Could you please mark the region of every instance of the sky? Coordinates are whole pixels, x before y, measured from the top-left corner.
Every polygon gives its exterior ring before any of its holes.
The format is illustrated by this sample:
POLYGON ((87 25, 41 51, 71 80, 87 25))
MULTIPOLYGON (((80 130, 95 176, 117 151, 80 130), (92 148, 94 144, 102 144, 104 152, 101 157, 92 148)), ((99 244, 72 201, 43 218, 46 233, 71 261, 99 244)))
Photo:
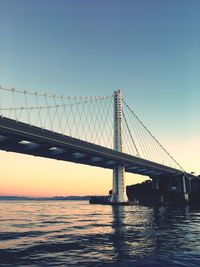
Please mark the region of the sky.
MULTIPOLYGON (((120 88, 126 101, 161 143, 187 171, 194 171, 200 175, 199 157, 200 153, 200 108, 199 104, 200 92, 200 1, 194 0, 76 0, 0 0, 0 85, 12 88, 35 90, 50 93, 81 96, 94 95, 110 95, 115 90, 120 88)), ((0 156, 1 166, 0 195, 52 196, 60 195, 106 194, 112 185, 112 172, 104 169, 11 153, 1 151, 0 156)), ((127 174, 127 184, 133 184, 143 179, 134 175, 127 174)))

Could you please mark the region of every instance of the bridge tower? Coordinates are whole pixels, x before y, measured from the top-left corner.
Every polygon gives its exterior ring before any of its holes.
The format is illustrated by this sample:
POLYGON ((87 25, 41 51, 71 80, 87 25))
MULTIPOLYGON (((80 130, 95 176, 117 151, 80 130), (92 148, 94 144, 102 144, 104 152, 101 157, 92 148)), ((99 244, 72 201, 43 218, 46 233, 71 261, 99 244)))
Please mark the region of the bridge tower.
MULTIPOLYGON (((115 91, 114 92, 114 150, 121 152, 123 151, 122 142, 122 92, 119 90, 115 91)), ((113 178, 112 191, 111 202, 116 203, 122 203, 126 201, 125 193, 124 178, 125 169, 123 165, 115 165, 113 169, 113 178)))

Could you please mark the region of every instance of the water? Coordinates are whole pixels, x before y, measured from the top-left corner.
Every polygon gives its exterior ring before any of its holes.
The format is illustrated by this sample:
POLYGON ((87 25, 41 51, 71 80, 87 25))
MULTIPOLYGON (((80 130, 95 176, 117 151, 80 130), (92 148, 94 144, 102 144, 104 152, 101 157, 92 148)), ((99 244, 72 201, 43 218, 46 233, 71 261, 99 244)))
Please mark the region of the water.
POLYGON ((103 266, 109 267, 120 266, 132 266, 137 267, 150 266, 154 267, 161 266, 187 266, 191 267, 196 266, 200 266, 200 209, 192 208, 188 206, 184 207, 157 207, 157 208, 138 206, 125 206, 117 207, 97 205, 89 205, 87 201, 0 201, 0 266, 103 266))

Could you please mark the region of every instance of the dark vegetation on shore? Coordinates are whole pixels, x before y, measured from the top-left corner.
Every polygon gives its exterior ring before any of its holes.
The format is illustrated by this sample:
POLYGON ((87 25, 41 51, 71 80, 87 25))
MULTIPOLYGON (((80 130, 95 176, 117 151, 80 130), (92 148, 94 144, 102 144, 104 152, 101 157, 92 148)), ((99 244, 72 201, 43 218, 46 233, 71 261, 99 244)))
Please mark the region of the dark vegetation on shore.
MULTIPOLYGON (((161 201, 161 196, 163 197, 163 201, 164 203, 168 203, 179 204, 186 203, 185 199, 183 197, 183 193, 179 192, 178 192, 175 187, 172 191, 158 190, 153 189, 153 185, 151 180, 147 180, 143 182, 138 184, 127 186, 126 189, 128 200, 131 202, 143 204, 159 204, 161 201)), ((191 182, 191 189, 189 193, 188 192, 189 199, 189 203, 191 204, 195 204, 199 205, 200 203, 200 179, 196 179, 191 182)))

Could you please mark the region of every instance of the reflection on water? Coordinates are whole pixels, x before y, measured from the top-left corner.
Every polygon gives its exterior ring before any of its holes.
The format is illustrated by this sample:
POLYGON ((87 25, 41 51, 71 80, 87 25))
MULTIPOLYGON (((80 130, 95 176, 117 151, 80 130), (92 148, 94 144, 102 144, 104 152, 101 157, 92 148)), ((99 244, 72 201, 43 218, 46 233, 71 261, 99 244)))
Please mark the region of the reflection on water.
POLYGON ((188 206, 184 207, 168 207, 162 206, 158 207, 128 206, 114 206, 90 205, 85 201, 0 201, 0 266, 78 266, 129 266, 200 266, 200 209, 195 209, 188 206))
POLYGON ((164 256, 162 257, 177 255, 177 253, 190 252, 188 251, 199 253, 200 251, 200 238, 197 238, 197 234, 200 229, 200 221, 199 212, 195 212, 195 214, 190 214, 189 206, 180 208, 165 207, 149 208, 140 206, 132 208, 120 206, 122 207, 113 207, 113 227, 114 231, 113 240, 113 245, 115 249, 116 255, 119 255, 119 258, 131 259, 133 255, 141 257, 145 256, 164 256), (193 217, 197 218, 193 221, 193 217))

